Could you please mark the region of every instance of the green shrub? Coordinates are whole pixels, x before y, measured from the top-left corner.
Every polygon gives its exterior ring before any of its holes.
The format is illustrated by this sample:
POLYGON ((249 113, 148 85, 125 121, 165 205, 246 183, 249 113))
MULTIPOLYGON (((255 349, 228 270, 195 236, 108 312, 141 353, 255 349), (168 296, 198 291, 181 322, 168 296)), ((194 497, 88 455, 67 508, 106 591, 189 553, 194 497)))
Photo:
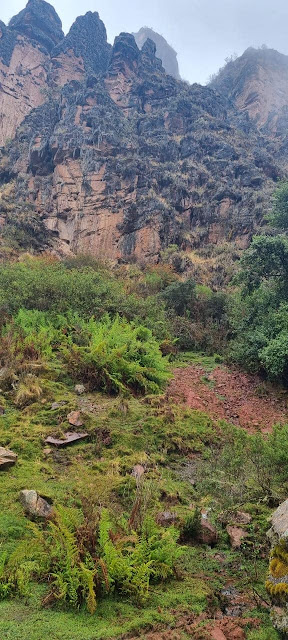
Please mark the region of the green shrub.
MULTIPOLYGON (((14 368, 23 366, 27 369, 30 354, 32 359, 38 361, 38 367, 41 361, 57 375, 66 374, 75 379, 87 383, 91 388, 113 393, 130 390, 139 393, 147 392, 152 393, 158 392, 169 378, 166 359, 162 355, 158 343, 150 330, 140 325, 135 325, 118 316, 112 319, 106 314, 98 321, 92 318, 87 321, 76 314, 58 315, 34 310, 30 311, 20 310, 11 324, 3 329, 4 343, 1 348, 4 349, 3 356, 14 363, 14 368), (10 352, 6 350, 10 344, 10 352)), ((35 396, 35 385, 32 395, 35 396)))
POLYGON ((113 591, 130 596, 139 604, 143 604, 149 596, 149 587, 152 582, 159 583, 173 577, 176 563, 182 552, 182 548, 177 545, 179 534, 174 528, 160 529, 151 517, 146 517, 139 532, 130 529, 128 520, 122 519, 121 526, 113 526, 107 510, 102 510, 101 515, 88 520, 77 527, 70 521, 67 513, 63 511, 57 513, 54 521, 49 523, 46 530, 31 524, 31 536, 22 542, 10 558, 3 554, 0 558, 0 599, 13 594, 24 596, 28 595, 31 581, 36 578, 49 584, 49 591, 44 599, 45 604, 57 602, 72 608, 78 608, 84 605, 92 615, 95 611, 98 599, 113 591))
POLYGON ((161 295, 167 307, 168 308, 173 310, 177 315, 182 316, 186 313, 184 312, 191 310, 194 301, 196 297, 195 290, 195 281, 190 278, 185 281, 181 281, 175 282, 170 285, 165 289, 161 295))
POLYGON ((195 511, 190 515, 186 518, 181 531, 181 537, 186 541, 194 541, 198 539, 201 529, 201 510, 197 506, 195 511))
POLYGON ((118 316, 113 321, 107 316, 100 322, 91 320, 86 325, 82 325, 83 336, 88 340, 84 346, 75 344, 62 347, 61 351, 70 373, 75 377, 87 382, 92 389, 101 389, 107 392, 114 393, 131 389, 137 392, 154 393, 159 391, 168 379, 166 362, 160 351, 159 345, 153 337, 151 331, 141 326, 134 326, 118 316))

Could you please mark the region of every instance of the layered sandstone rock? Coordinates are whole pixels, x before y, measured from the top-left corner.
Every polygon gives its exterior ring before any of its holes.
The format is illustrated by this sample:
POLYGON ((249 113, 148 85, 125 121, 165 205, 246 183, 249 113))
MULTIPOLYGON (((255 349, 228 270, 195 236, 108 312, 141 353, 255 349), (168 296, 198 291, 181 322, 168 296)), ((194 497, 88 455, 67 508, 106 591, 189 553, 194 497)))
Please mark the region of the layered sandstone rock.
POLYGON ((30 111, 45 101, 45 90, 47 89, 48 57, 46 53, 22 36, 15 36, 8 30, 0 27, 0 146, 4 145, 6 141, 14 136, 18 126, 30 111))

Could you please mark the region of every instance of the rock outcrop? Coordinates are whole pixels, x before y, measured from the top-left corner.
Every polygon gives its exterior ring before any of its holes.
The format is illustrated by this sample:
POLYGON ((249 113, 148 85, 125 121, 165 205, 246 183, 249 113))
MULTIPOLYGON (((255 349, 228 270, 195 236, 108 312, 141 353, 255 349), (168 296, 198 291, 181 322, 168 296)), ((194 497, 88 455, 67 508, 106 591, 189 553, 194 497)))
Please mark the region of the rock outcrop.
MULTIPOLYGON (((60 254, 89 252, 93 255, 123 261, 139 260, 157 263, 161 251, 172 244, 188 251, 205 243, 235 242, 240 249, 246 247, 255 231, 261 226, 274 185, 285 174, 288 161, 288 140, 286 133, 273 139, 264 120, 260 134, 258 120, 218 84, 215 88, 183 83, 165 72, 165 66, 157 55, 157 45, 152 38, 145 40, 140 51, 132 34, 122 33, 116 38, 112 50, 107 41, 106 30, 97 13, 90 12, 76 20, 65 39, 53 8, 42 0, 29 0, 26 9, 13 19, 8 27, 0 23, 0 144, 5 145, 0 154, 0 183, 17 202, 28 203, 54 240, 54 249, 60 254)), ((5 211, 0 209, 1 217, 5 226, 5 211)))
POLYGON ((19 125, 32 110, 46 102, 57 89, 72 81, 83 81, 88 73, 97 74, 107 71, 112 47, 108 44, 106 30, 97 12, 89 12, 75 21, 65 38, 62 29, 61 21, 53 7, 43 0, 29 0, 27 7, 11 20, 8 27, 0 21, 0 146, 5 144, 9 139, 13 138, 19 125))
POLYGON ((156 32, 152 29, 148 27, 142 27, 137 33, 133 33, 134 36, 139 49, 142 49, 147 39, 151 40, 155 43, 156 47, 156 56, 161 60, 166 73, 172 76, 178 80, 180 80, 180 76, 178 63, 176 51, 168 43, 164 37, 156 32))
POLYGON ((38 518, 48 520, 52 518, 54 514, 54 510, 52 505, 46 499, 41 496, 34 490, 22 490, 19 495, 19 499, 23 507, 26 514, 32 518, 38 518))
POLYGON ((51 51, 55 45, 59 43, 64 38, 64 34, 62 30, 62 23, 53 6, 44 0, 28 0, 26 7, 17 15, 10 20, 9 29, 13 31, 18 35, 25 36, 30 40, 44 47, 47 51, 51 51))
POLYGON ((10 450, 0 446, 0 471, 6 470, 7 469, 16 464, 18 457, 14 452, 10 450))
POLYGON ((70 58, 74 56, 78 59, 83 61, 85 72, 97 74, 107 71, 112 48, 107 41, 107 35, 105 26, 99 17, 98 13, 89 11, 83 16, 77 18, 66 37, 53 51, 53 58, 57 58, 60 69, 63 64, 61 54, 66 54, 70 58))
POLYGON ((233 101, 236 107, 241 111, 247 113, 253 122, 264 132, 277 136, 286 133, 288 120, 288 56, 284 55, 273 49, 263 48, 257 49, 250 47, 238 58, 229 62, 211 82, 211 86, 233 101))

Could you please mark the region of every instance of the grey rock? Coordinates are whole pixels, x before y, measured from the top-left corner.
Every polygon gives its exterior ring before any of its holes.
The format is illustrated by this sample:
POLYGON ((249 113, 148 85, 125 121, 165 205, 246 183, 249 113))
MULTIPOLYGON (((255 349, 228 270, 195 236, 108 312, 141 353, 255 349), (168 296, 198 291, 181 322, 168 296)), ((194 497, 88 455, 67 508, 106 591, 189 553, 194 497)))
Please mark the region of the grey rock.
POLYGON ((32 517, 37 517, 45 519, 51 519, 54 511, 52 506, 42 497, 34 490, 21 490, 19 498, 21 503, 25 510, 26 514, 32 517))
POLYGON ((82 384, 79 384, 75 385, 74 389, 75 393, 78 393, 76 394, 81 395, 85 393, 85 386, 82 384))
POLYGON ((277 544, 281 540, 288 540, 288 499, 282 503, 272 515, 271 523, 271 527, 267 533, 267 535, 272 545, 277 544))
POLYGON ((142 27, 139 32, 133 34, 135 38, 137 45, 143 52, 143 48, 148 40, 153 41, 156 47, 156 56, 161 60, 166 72, 170 75, 179 80, 180 78, 179 68, 177 58, 177 54, 173 48, 168 43, 163 36, 154 31, 150 28, 146 27, 142 27))
POLYGON ((58 447, 64 447, 75 442, 82 440, 87 438, 89 434, 85 432, 83 433, 72 432, 69 432, 65 433, 63 438, 55 438, 51 436, 49 436, 45 439, 45 443, 54 445, 58 447))
POLYGON ((0 471, 8 468, 14 465, 17 461, 18 456, 13 451, 0 447, 0 471))
POLYGON ((62 407, 65 406, 66 402, 64 401, 60 401, 62 402, 56 402, 52 403, 51 408, 51 410, 57 410, 57 409, 62 407))
POLYGON ((169 511, 163 511, 165 512, 160 512, 157 516, 157 523, 161 525, 162 526, 171 526, 175 524, 178 520, 178 516, 174 513, 169 511))

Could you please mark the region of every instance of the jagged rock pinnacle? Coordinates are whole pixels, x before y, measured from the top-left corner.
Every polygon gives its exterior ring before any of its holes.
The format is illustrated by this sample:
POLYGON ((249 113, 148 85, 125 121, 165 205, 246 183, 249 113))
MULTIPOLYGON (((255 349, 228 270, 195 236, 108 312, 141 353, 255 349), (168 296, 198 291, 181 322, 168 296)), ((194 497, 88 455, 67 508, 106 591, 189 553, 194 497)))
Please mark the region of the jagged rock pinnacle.
POLYGON ((112 47, 107 41, 107 35, 105 26, 99 16, 98 12, 93 12, 89 11, 84 15, 77 18, 63 42, 58 45, 53 52, 53 56, 58 55, 61 51, 66 52, 72 49, 77 57, 82 57, 86 71, 98 74, 107 70, 111 53, 112 47))
POLYGON ((43 0, 29 0, 25 8, 18 14, 12 18, 9 24, 9 28, 18 34, 23 35, 43 46, 49 51, 64 38, 64 34, 62 30, 62 23, 53 6, 43 0))
POLYGON ((163 36, 157 33, 152 29, 147 27, 142 27, 139 32, 133 34, 135 38, 137 45, 141 50, 147 39, 152 40, 156 46, 156 55, 161 61, 166 73, 176 78, 176 79, 180 79, 179 68, 177 58, 177 54, 174 50, 168 43, 163 36))

